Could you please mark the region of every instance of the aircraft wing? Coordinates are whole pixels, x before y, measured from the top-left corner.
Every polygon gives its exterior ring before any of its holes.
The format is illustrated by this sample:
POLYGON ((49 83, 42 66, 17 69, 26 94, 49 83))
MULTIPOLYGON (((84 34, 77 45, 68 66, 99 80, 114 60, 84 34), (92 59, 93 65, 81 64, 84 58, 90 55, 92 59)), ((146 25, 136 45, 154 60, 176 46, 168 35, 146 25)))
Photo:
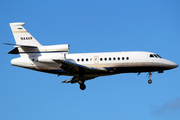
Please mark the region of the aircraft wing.
MULTIPOLYGON (((61 82, 62 83, 72 83, 70 84, 77 83, 79 80, 79 78, 74 76, 74 77, 61 82)), ((86 77, 85 80, 95 79, 93 78, 97 77, 99 76, 97 76, 93 77, 86 77)))
POLYGON ((78 72, 82 70, 82 68, 84 72, 87 72, 92 71, 90 72, 94 71, 94 72, 98 71, 102 71, 106 72, 108 71, 104 68, 101 68, 89 67, 82 65, 71 62, 64 60, 57 59, 53 59, 53 61, 54 61, 59 64, 60 64, 60 66, 63 70, 63 66, 65 69, 68 69, 64 67, 67 67, 72 71, 78 72))
MULTIPOLYGON (((94 73, 101 72, 105 72, 109 71, 104 68, 99 68, 89 67, 78 64, 64 60, 57 59, 53 59, 53 61, 54 61, 59 64, 60 64, 60 68, 61 68, 68 72, 68 73, 74 75, 72 74, 76 74, 80 73, 78 74, 83 74, 88 73, 86 72, 90 73, 88 72, 94 73)), ((75 83, 79 81, 79 78, 76 76, 75 76, 72 78, 64 81, 61 83, 75 83)), ((93 79, 99 76, 97 75, 85 76, 84 74, 83 78, 85 80, 93 79)))

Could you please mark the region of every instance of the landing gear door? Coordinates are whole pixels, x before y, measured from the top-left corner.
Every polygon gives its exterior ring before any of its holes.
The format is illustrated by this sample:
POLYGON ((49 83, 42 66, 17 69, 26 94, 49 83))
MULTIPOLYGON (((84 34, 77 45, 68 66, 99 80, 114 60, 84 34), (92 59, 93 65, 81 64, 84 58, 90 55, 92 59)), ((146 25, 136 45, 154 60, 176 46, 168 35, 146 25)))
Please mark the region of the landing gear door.
POLYGON ((94 56, 94 63, 97 64, 99 63, 99 56, 94 56))

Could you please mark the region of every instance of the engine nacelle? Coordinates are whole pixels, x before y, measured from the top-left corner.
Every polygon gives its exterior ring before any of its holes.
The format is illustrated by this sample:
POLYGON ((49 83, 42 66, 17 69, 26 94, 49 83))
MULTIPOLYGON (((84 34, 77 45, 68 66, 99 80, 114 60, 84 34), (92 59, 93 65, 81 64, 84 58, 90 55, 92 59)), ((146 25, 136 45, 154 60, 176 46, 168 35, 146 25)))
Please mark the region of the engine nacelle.
POLYGON ((66 54, 69 53, 69 45, 67 44, 60 44, 62 45, 57 45, 43 46, 39 47, 40 52, 46 52, 44 53, 49 52, 53 52, 51 53, 56 52, 58 52, 66 54))
POLYGON ((62 54, 56 55, 58 54, 54 55, 47 55, 36 57, 38 58, 34 61, 39 62, 53 62, 53 58, 54 59, 66 60, 66 54, 62 54))

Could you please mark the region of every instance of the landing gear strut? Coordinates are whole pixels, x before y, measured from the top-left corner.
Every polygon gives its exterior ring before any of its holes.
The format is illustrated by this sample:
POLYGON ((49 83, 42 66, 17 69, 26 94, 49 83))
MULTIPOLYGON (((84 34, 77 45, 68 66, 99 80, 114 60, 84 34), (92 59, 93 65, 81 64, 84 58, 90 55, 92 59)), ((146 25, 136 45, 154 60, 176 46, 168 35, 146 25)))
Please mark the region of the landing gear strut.
POLYGON ((83 83, 86 81, 82 80, 79 80, 78 82, 80 86, 81 91, 82 90, 85 90, 86 89, 86 85, 83 83))
POLYGON ((148 83, 151 84, 152 82, 151 78, 152 74, 150 71, 148 74, 148 79, 149 77, 148 83))

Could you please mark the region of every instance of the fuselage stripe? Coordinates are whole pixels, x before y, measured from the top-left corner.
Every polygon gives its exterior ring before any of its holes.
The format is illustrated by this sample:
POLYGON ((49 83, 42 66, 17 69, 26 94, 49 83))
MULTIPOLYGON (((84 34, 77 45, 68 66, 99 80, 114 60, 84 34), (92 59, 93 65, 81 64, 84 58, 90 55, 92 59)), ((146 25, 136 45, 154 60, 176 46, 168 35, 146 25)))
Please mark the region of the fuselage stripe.
POLYGON ((11 31, 14 33, 28 33, 28 31, 11 31))

